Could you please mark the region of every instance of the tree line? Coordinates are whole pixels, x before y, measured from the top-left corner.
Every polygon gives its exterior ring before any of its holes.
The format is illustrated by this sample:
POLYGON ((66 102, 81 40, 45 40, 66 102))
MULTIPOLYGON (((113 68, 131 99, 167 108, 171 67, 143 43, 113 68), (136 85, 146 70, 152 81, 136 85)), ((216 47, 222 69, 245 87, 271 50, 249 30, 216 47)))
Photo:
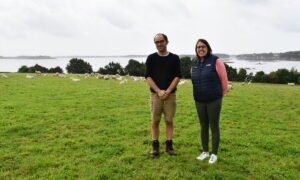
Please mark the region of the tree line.
MULTIPOLYGON (((296 69, 292 68, 291 70, 283 69, 279 69, 268 74, 267 74, 262 71, 260 71, 254 74, 252 73, 247 73, 247 70, 243 68, 237 69, 230 66, 225 63, 225 65, 227 72, 228 78, 230 81, 249 82, 247 81, 266 83, 276 83, 283 84, 291 82, 299 84, 300 80, 300 73, 296 69)), ((121 67, 120 63, 115 62, 111 62, 107 65, 98 69, 97 73, 115 75, 113 74, 136 76, 144 76, 146 66, 145 63, 132 59, 130 59, 125 67, 121 67)), ((74 58, 69 61, 66 68, 68 73, 78 73, 76 74, 90 73, 94 72, 91 65, 87 62, 81 59, 74 58)), ((37 65, 30 67, 22 66, 18 72, 25 73, 33 73, 36 71, 54 73, 58 72, 61 73, 64 71, 59 67, 57 67, 48 69, 39 65, 37 65)), ((190 70, 192 61, 191 57, 187 56, 180 58, 181 64, 182 77, 186 79, 191 78, 190 70)))
POLYGON ((277 53, 260 53, 246 54, 242 54, 235 56, 239 59, 250 60, 286 60, 299 61, 300 59, 300 51, 289 51, 291 52, 277 53))
POLYGON ((18 70, 18 72, 23 73, 36 73, 34 72, 39 71, 43 73, 54 73, 58 72, 59 73, 63 73, 62 67, 61 69, 59 66, 53 68, 49 68, 49 69, 45 67, 41 66, 37 64, 35 65, 30 67, 24 66, 26 65, 21 66, 18 70))

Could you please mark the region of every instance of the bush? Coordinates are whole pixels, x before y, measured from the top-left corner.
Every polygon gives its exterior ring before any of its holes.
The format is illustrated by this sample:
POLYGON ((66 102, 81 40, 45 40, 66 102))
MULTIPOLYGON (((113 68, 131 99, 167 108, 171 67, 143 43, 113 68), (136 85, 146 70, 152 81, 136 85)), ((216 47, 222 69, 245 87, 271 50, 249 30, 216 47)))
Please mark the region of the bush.
POLYGON ((45 67, 41 66, 37 64, 35 66, 29 67, 29 71, 27 72, 31 73, 35 73, 35 71, 39 71, 43 73, 49 72, 47 71, 49 70, 45 67))
POLYGON ((125 72, 122 66, 118 63, 111 62, 103 68, 100 68, 98 72, 98 73, 103 74, 108 74, 113 75, 117 74, 121 75, 125 75, 125 72))
POLYGON ((89 63, 86 62, 81 59, 74 58, 70 60, 69 63, 66 68, 68 73, 79 73, 77 74, 91 73, 93 72, 92 67, 89 63))
POLYGON ((254 82, 267 82, 268 79, 266 74, 262 71, 260 71, 256 73, 253 79, 254 82))
POLYGON ((229 81, 233 81, 237 80, 237 70, 234 68, 233 68, 225 63, 224 63, 227 73, 228 79, 229 81))
POLYGON ((53 68, 50 68, 48 72, 51 73, 58 73, 56 72, 60 73, 63 73, 62 67, 61 69, 58 65, 57 67, 53 68))
POLYGON ((131 59, 130 59, 126 67, 125 68, 125 73, 130 75, 133 76, 144 76, 145 70, 145 64, 143 62, 141 63, 135 60, 131 59))
POLYGON ((28 67, 24 65, 19 68, 18 72, 21 73, 36 73, 34 72, 39 71, 43 73, 54 73, 58 72, 59 73, 63 73, 62 67, 61 69, 59 66, 58 66, 54 68, 47 69, 46 67, 41 66, 37 64, 34 66, 28 67))
POLYGON ((241 67, 237 75, 237 81, 246 81, 247 75, 247 73, 246 69, 242 68, 241 67))
POLYGON ((192 60, 191 59, 189 56, 184 56, 186 57, 181 57, 180 59, 181 69, 182 77, 185 78, 191 78, 191 72, 190 74, 192 60))
POLYGON ((22 66, 18 69, 19 74, 20 73, 28 73, 29 72, 29 68, 27 66, 24 65, 22 66))

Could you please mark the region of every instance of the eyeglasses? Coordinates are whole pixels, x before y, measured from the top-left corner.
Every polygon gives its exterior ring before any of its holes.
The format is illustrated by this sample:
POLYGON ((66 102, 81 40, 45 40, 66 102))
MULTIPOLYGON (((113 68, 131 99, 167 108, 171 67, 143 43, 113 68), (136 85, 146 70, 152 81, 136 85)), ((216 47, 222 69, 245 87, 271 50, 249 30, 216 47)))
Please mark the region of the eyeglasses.
POLYGON ((159 40, 161 41, 157 41, 153 42, 156 44, 163 43, 166 41, 164 40, 159 40))
POLYGON ((207 46, 197 46, 198 49, 202 48, 203 49, 207 48, 207 46))

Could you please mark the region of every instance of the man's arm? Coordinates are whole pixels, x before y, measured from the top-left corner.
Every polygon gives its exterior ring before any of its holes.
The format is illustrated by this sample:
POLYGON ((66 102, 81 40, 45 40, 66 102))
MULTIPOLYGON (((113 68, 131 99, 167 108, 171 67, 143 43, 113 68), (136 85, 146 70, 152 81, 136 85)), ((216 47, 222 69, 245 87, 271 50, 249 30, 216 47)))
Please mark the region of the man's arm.
POLYGON ((164 90, 160 90, 151 77, 147 77, 146 80, 148 84, 158 95, 160 97, 164 96, 166 91, 164 90))
POLYGON ((179 77, 175 77, 172 82, 168 88, 165 92, 165 94, 160 98, 162 99, 166 99, 170 94, 176 87, 180 80, 180 78, 179 77))
POLYGON ((180 78, 179 77, 175 77, 170 85, 166 91, 166 95, 167 93, 168 95, 175 89, 178 84, 180 80, 180 78))
POLYGON ((175 77, 172 81, 170 85, 166 91, 166 93, 163 98, 164 99, 168 97, 170 93, 174 90, 179 82, 181 77, 182 77, 181 70, 180 60, 178 56, 177 57, 176 61, 177 59, 177 61, 175 69, 175 77))

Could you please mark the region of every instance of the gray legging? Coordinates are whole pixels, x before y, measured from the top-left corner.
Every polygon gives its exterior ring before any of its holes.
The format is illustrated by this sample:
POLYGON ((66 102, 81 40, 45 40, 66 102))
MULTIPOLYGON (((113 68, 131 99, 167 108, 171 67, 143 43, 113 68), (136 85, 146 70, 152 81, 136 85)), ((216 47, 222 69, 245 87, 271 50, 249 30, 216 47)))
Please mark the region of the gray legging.
POLYGON ((219 145, 220 137, 219 121, 222 104, 222 98, 209 102, 199 102, 195 101, 195 103, 200 123, 201 127, 201 137, 203 150, 204 152, 208 152, 209 134, 209 126, 210 126, 212 133, 212 153, 217 155, 219 145))

